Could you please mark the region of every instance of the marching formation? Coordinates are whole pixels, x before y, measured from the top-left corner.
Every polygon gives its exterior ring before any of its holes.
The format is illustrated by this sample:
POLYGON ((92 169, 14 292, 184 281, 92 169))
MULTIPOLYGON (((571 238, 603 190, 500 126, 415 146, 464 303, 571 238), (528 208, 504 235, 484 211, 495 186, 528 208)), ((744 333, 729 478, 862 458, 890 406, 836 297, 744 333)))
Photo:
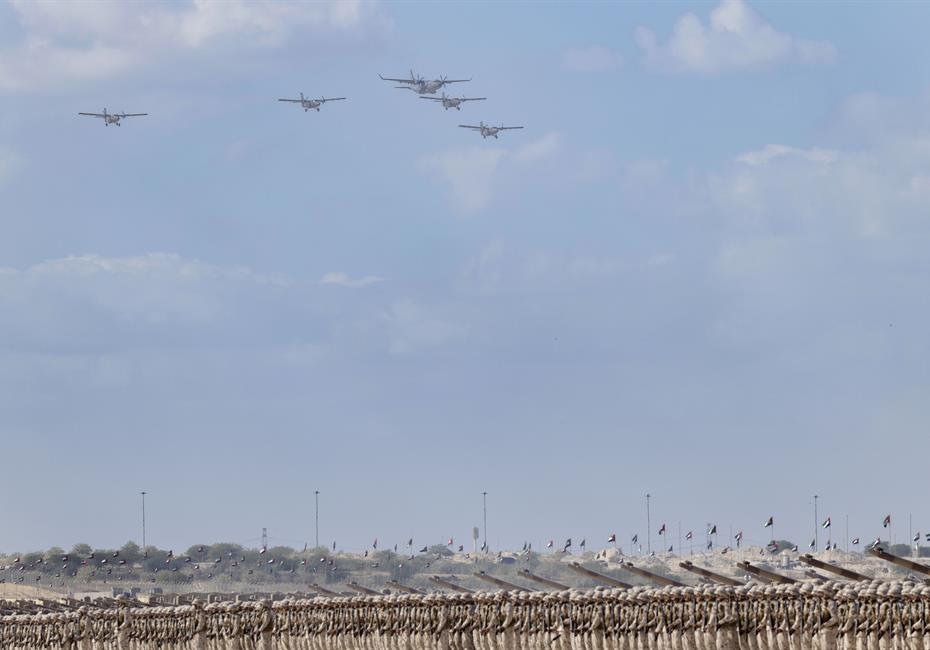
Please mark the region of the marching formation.
POLYGON ((114 608, 99 610, 84 608, 68 613, 0 617, 0 647, 5 649, 120 650, 172 649, 177 650, 329 650, 408 650, 434 648, 446 650, 812 650, 930 649, 930 586, 907 582, 826 583, 818 584, 646 588, 548 592, 511 591, 490 593, 407 595, 250 602, 202 603, 176 607, 133 607, 124 599, 114 608))
MULTIPOLYGON (((440 102, 445 110, 453 108, 459 111, 464 103, 474 101, 486 101, 487 97, 448 97, 443 90, 441 97, 428 97, 424 95, 432 95, 449 84, 468 82, 472 79, 450 79, 443 77, 433 80, 427 80, 417 75, 411 69, 409 78, 393 78, 378 76, 383 80, 403 84, 395 87, 412 91, 423 99, 440 102)), ((307 97, 301 92, 299 98, 278 98, 279 102, 298 104, 306 112, 313 110, 319 112, 322 105, 328 102, 346 100, 346 97, 321 97, 317 99, 307 97)), ((483 121, 476 125, 459 125, 459 127, 479 132, 484 140, 489 137, 497 139, 500 132, 507 130, 523 129, 523 126, 490 126, 483 121)), ((105 126, 112 124, 120 126, 123 118, 145 116, 149 113, 109 113, 105 107, 102 113, 79 112, 78 115, 96 117, 102 119, 105 126)))

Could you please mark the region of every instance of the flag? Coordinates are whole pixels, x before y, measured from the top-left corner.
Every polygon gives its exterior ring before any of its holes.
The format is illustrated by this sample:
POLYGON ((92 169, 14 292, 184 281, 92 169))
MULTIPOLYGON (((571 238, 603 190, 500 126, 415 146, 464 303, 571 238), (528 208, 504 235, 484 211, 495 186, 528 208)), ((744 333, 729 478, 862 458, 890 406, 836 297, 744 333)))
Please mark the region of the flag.
POLYGON ((608 538, 607 542, 610 543, 616 543, 616 534, 614 533, 612 533, 608 538))
POLYGON ((689 531, 686 535, 686 539, 690 541, 693 537, 693 535, 692 531, 689 531))
POLYGON ((792 551, 794 552, 798 552, 799 548, 797 545, 795 545, 792 547, 792 551))
POLYGON ((741 541, 743 537, 743 532, 741 531, 734 536, 734 538, 738 543, 741 542, 741 541))
POLYGON ((886 528, 890 526, 891 524, 891 515, 889 514, 884 518, 883 523, 883 527, 886 528))
POLYGON ((811 549, 815 549, 816 545, 816 540, 814 539, 812 539, 810 545, 809 543, 809 548, 811 549))
POLYGON ((772 527, 774 522, 773 523, 773 518, 771 515, 766 522, 763 527, 765 528, 772 527))
POLYGON ((376 537, 373 542, 373 549, 377 549, 378 545, 378 540, 376 537))
POLYGON ((485 542, 483 542, 480 549, 482 551, 486 551, 487 549, 487 543, 485 542))
POLYGON ((410 538, 408 541, 408 546, 412 547, 413 545, 413 538, 410 538))
POLYGON ((659 535, 663 535, 665 533, 666 529, 666 527, 665 523, 663 523, 658 532, 659 535))
POLYGON ((668 553, 672 553, 673 551, 673 547, 674 546, 670 545, 667 550, 668 553))
POLYGON ((859 545, 860 541, 860 537, 856 537, 852 540, 852 544, 855 545, 859 545))
POLYGON ((708 550, 712 549, 713 543, 712 541, 708 540, 706 547, 708 550))
POLYGON ((880 538, 876 538, 872 544, 871 544, 870 548, 874 548, 873 549, 879 546, 880 546, 881 542, 880 538))
POLYGON ((397 552, 397 548, 398 548, 397 544, 395 544, 393 549, 395 553, 397 552))
POLYGON ((463 545, 459 545, 458 548, 458 552, 463 552, 463 545))
POLYGON ((424 553, 428 552, 428 548, 429 547, 425 546, 418 552, 423 553, 424 553))
POLYGON ((572 539, 568 538, 565 543, 562 550, 566 550, 572 546, 572 539))
POLYGON ((631 540, 632 545, 633 544, 637 544, 638 542, 638 534, 634 534, 631 540))
POLYGON ((522 550, 525 551, 527 550, 527 542, 524 542, 522 550))
POLYGON ((920 533, 918 532, 914 535, 913 540, 915 543, 920 541, 920 533))
POLYGON ((586 548, 586 540, 587 539, 583 538, 579 545, 582 549, 586 548))
POLYGON ((447 546, 452 546, 454 541, 452 537, 450 537, 447 542, 447 546))
POLYGON ((930 533, 929 533, 925 535, 926 541, 930 542, 930 533))
POLYGON ((826 529, 831 527, 831 518, 829 517, 822 523, 822 528, 826 529))
POLYGON ((717 526, 715 525, 713 525, 708 532, 709 535, 716 535, 717 533, 717 526))
POLYGON ((554 540, 549 540, 549 541, 546 546, 546 548, 552 548, 554 544, 554 540))

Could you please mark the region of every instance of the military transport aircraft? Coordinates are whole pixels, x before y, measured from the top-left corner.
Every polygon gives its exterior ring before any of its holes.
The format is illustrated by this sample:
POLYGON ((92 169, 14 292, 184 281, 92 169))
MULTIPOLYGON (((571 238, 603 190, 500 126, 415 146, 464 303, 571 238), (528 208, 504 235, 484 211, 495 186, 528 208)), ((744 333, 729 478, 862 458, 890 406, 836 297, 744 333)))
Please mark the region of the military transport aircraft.
POLYGON ((482 101, 487 99, 483 97, 475 98, 459 97, 461 98, 451 97, 447 97, 444 92, 440 98, 432 97, 420 97, 420 99, 431 100, 431 101, 442 102, 442 106, 447 110, 450 108, 454 108, 457 110, 461 110, 460 105, 465 102, 472 101, 482 101))
POLYGON ((120 120, 128 117, 147 116, 147 113, 132 114, 122 113, 112 114, 107 112, 106 108, 104 108, 102 113, 90 113, 80 112, 79 115, 97 117, 103 119, 105 126, 109 126, 112 123, 120 127, 120 120))
POLYGON ((281 102, 299 103, 306 113, 311 109, 315 109, 318 113, 321 105, 328 101, 334 101, 345 100, 345 97, 312 99, 304 97, 302 91, 300 94, 300 99, 277 99, 281 102))
POLYGON ((523 129, 523 126, 498 126, 500 127, 486 125, 484 122, 480 122, 479 126, 467 125, 459 125, 460 128, 465 128, 479 131, 483 138, 491 137, 498 138, 498 133, 501 131, 508 130, 523 129))
POLYGON ((414 74, 413 70, 410 70, 410 77, 406 79, 400 78, 385 78, 379 74, 379 77, 383 80, 401 83, 406 85, 396 87, 398 88, 411 90, 419 94, 434 94, 447 84, 465 82, 471 81, 471 79, 448 79, 445 77, 435 80, 426 80, 421 77, 414 74))

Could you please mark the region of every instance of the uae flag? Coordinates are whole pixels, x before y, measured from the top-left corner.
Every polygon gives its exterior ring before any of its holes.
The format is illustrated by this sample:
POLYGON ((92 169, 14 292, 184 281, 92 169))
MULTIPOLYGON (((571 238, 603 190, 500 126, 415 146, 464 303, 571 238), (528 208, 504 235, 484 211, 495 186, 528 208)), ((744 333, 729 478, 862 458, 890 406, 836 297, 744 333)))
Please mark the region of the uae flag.
POLYGON ((454 542, 453 538, 451 537, 450 537, 447 542, 447 546, 452 546, 454 542))
POLYGON ((773 523, 773 518, 771 515, 767 520, 763 527, 765 528, 772 527, 774 522, 773 523))
POLYGON ((572 539, 568 538, 565 543, 562 550, 566 550, 572 547, 572 539))
POLYGON ((717 533, 717 527, 718 526, 714 525, 709 529, 708 534, 711 535, 716 535, 717 533))
POLYGON ((831 527, 831 518, 829 517, 822 523, 822 528, 826 529, 831 527))
POLYGON ((609 535, 607 542, 610 543, 615 543, 616 541, 616 535, 617 534, 613 533, 609 535))
POLYGON ((666 526, 664 522, 658 531, 659 536, 660 535, 662 535, 665 533, 666 529, 666 526))
POLYGON ((913 540, 915 543, 920 541, 920 533, 918 532, 914 535, 913 540))
POLYGON ((546 546, 546 548, 552 548, 554 543, 554 540, 549 540, 549 541, 546 546))
POLYGON ((886 516, 883 521, 883 527, 886 528, 890 526, 891 524, 891 514, 887 515, 886 516))
POLYGON ((798 552, 799 549, 797 545, 795 545, 792 547, 792 551, 794 552, 798 552))
POLYGON ((689 531, 686 535, 686 539, 690 541, 693 537, 693 535, 692 531, 689 531))
POLYGON ((809 543, 809 548, 811 549, 815 549, 816 545, 816 540, 814 539, 813 538, 810 544, 809 543))
POLYGON ((580 548, 585 549, 586 547, 586 539, 585 541, 584 537, 580 543, 580 548))
POLYGON ((861 538, 857 537, 852 540, 852 544, 855 545, 859 545, 860 541, 860 539, 861 538))
POLYGON ((734 536, 734 538, 737 542, 737 543, 741 542, 741 541, 743 537, 743 532, 741 531, 734 536))

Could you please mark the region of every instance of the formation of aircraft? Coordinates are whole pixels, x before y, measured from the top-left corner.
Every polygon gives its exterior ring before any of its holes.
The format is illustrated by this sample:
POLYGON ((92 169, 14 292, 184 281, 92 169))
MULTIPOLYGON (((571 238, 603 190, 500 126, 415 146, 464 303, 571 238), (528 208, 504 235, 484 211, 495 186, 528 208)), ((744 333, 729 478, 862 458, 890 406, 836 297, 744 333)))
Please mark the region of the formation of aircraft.
POLYGON ((124 112, 122 113, 108 113, 106 108, 104 108, 102 113, 92 113, 80 112, 79 115, 101 118, 106 126, 113 124, 120 126, 120 122, 123 118, 143 116, 149 115, 146 113, 128 114, 124 112))
MULTIPOLYGON (((423 99, 441 103, 445 110, 452 108, 460 110, 463 103, 474 101, 486 101, 486 97, 449 97, 444 91, 440 97, 426 97, 422 95, 432 95, 449 84, 468 82, 472 79, 449 79, 445 76, 432 80, 427 80, 417 75, 411 69, 409 78, 391 78, 378 75, 383 80, 404 84, 396 87, 416 92, 423 99)), ((321 98, 317 99, 306 97, 301 91, 299 99, 279 98, 279 102, 296 103, 306 112, 313 110, 319 112, 322 105, 327 102, 345 100, 345 97, 321 98)), ((110 113, 104 108, 102 113, 79 112, 80 116, 89 116, 102 119, 105 125, 115 124, 119 126, 124 118, 145 116, 149 113, 110 113)), ((482 121, 477 125, 459 125, 459 127, 479 131, 483 139, 490 137, 497 139, 500 131, 522 129, 524 126, 491 126, 482 121)))
POLYGON ((470 125, 459 125, 459 127, 479 131, 483 138, 492 137, 498 140, 498 133, 505 130, 510 130, 523 129, 523 126, 490 126, 482 122, 478 126, 470 125))
MULTIPOLYGON (((471 79, 457 79, 451 80, 443 76, 434 80, 427 80, 417 75, 411 69, 409 78, 389 78, 379 74, 382 80, 400 83, 405 85, 395 87, 411 90, 420 95, 420 99, 425 99, 435 102, 440 102, 445 110, 452 108, 460 111, 462 104, 471 101, 485 101, 486 97, 449 97, 444 91, 440 97, 427 97, 423 95, 433 95, 447 84, 471 81, 471 79)), ((484 139, 491 137, 498 139, 498 135, 501 131, 508 130, 522 129, 524 126, 489 126, 482 121, 478 126, 470 125, 458 125, 463 128, 479 131, 484 139)))
POLYGON ((482 101, 487 99, 483 97, 476 98, 460 97, 447 97, 444 92, 440 98, 432 97, 427 97, 421 96, 420 99, 428 100, 437 102, 441 102, 445 110, 452 108, 459 110, 462 103, 470 101, 482 101))
POLYGON ((279 102, 299 103, 305 112, 314 109, 318 112, 323 104, 329 101, 338 101, 345 100, 345 97, 312 99, 304 97, 302 91, 300 94, 300 99, 278 99, 279 102))
POLYGON ((421 95, 426 94, 434 94, 446 85, 453 83, 459 83, 471 81, 471 79, 450 79, 443 77, 433 80, 427 80, 417 75, 411 69, 409 78, 388 78, 378 75, 383 80, 406 84, 395 88, 411 90, 421 95))

